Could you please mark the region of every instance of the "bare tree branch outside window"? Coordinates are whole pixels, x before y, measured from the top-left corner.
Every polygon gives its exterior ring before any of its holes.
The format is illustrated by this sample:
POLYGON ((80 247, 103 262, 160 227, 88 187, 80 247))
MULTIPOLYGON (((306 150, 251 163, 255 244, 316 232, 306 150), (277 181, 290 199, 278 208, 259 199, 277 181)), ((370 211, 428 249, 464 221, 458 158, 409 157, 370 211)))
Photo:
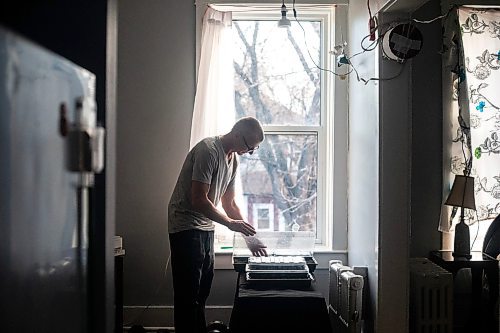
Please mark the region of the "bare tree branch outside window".
MULTIPOLYGON (((236 47, 234 52, 235 88, 235 104, 238 117, 247 116, 255 116, 266 126, 285 126, 287 131, 266 133, 266 139, 259 150, 252 156, 241 156, 241 172, 243 180, 243 193, 247 196, 249 204, 270 202, 274 204, 275 223, 274 230, 278 230, 280 222, 289 231, 294 223, 300 225, 300 230, 315 230, 317 217, 316 208, 317 193, 318 139, 317 129, 321 124, 321 91, 320 72, 313 63, 320 64, 320 22, 301 22, 305 32, 294 21, 295 29, 277 29, 275 21, 235 21, 233 27, 236 47), (296 131, 290 131, 294 126, 302 128, 296 131), (304 42, 304 34, 308 40, 304 42)), ((250 222, 257 224, 249 217, 250 222)))

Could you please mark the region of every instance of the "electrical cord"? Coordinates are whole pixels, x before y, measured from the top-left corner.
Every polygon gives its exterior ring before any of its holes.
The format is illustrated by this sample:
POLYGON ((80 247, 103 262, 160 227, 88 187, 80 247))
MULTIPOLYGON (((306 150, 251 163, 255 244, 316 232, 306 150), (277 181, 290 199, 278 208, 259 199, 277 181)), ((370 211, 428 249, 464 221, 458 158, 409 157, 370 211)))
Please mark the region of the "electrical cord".
POLYGON ((134 318, 130 321, 124 324, 124 326, 129 326, 135 324, 142 317, 144 313, 148 310, 152 303, 154 298, 157 296, 161 288, 163 280, 166 279, 168 267, 170 260, 171 256, 169 253, 165 267, 163 276, 158 285, 157 289, 153 295, 151 300, 145 308, 134 318))
POLYGON ((364 53, 365 52, 369 52, 375 50, 379 44, 382 38, 378 38, 374 41, 367 47, 364 47, 363 44, 364 43, 366 39, 370 37, 370 35, 366 35, 361 41, 360 45, 363 51, 351 56, 351 58, 358 54, 364 53))
POLYGON ((457 5, 454 5, 449 8, 449 9, 445 14, 441 15, 429 20, 423 20, 413 19, 411 20, 417 23, 426 24, 432 23, 438 20, 443 18, 447 18, 452 11, 453 9, 457 8, 457 5))
POLYGON ((474 239, 471 245, 470 250, 471 252, 472 250, 479 233, 479 227, 480 227, 478 214, 476 210, 475 215, 476 213, 476 220, 478 225, 477 226, 476 234, 474 239))
MULTIPOLYGON (((428 20, 412 19, 408 21, 394 22, 384 25, 389 27, 385 32, 380 34, 372 43, 367 46, 363 46, 367 38, 368 38, 378 30, 382 27, 380 26, 377 17, 372 15, 369 0, 367 0, 367 7, 370 20, 374 20, 374 26, 370 30, 370 34, 366 35, 361 41, 360 44, 362 51, 355 54, 350 57, 346 57, 348 63, 351 67, 351 69, 345 73, 338 73, 332 70, 322 67, 316 63, 311 54, 308 47, 305 29, 297 18, 297 11, 295 7, 295 0, 292 3, 293 15, 295 20, 303 31, 304 41, 308 55, 311 61, 318 70, 328 72, 339 77, 344 78, 351 73, 354 72, 358 81, 363 82, 367 84, 371 81, 382 81, 393 80, 401 75, 405 66, 405 61, 402 62, 403 65, 398 73, 390 77, 382 78, 378 77, 374 77, 367 79, 360 77, 359 73, 351 61, 355 57, 367 52, 373 51, 378 47, 386 32, 396 25, 404 23, 413 22, 424 24, 432 23, 440 19, 448 17, 448 16, 457 5, 451 6, 447 13, 428 20)), ((246 6, 244 10, 242 7, 242 11, 246 11, 246 6)), ((267 11, 267 9, 262 9, 263 11, 267 11)))
POLYGON ((329 69, 323 68, 318 65, 313 59, 308 47, 307 42, 306 34, 305 30, 300 22, 297 18, 297 12, 295 8, 295 0, 294 0, 292 4, 293 13, 295 21, 296 21, 302 30, 303 32, 304 41, 306 48, 308 54, 310 59, 315 66, 315 67, 321 71, 329 72, 336 76, 343 77, 344 77, 352 72, 352 70, 342 74, 336 73, 336 72, 329 69))
POLYGON ((362 40, 360 45, 362 49, 362 51, 358 52, 347 58, 349 61, 355 57, 366 52, 374 51, 373 50, 377 47, 379 43, 381 38, 379 38, 374 41, 366 48, 363 45, 364 41, 368 38, 370 37, 370 35, 366 35, 362 40))
MULTIPOLYGON (((307 40, 305 34, 305 30, 297 18, 297 12, 295 8, 295 0, 294 0, 292 10, 293 8, 294 18, 299 25, 303 31, 304 39, 306 45, 306 49, 311 60, 317 69, 329 72, 337 76, 341 76, 342 77, 351 73, 354 71, 356 75, 357 80, 365 83, 365 85, 371 81, 382 81, 395 79, 401 75, 405 66, 401 66, 400 71, 395 75, 390 77, 384 78, 376 78, 374 77, 367 79, 362 78, 353 64, 352 65, 351 59, 363 53, 375 50, 380 43, 381 40, 385 34, 385 32, 381 35, 366 48, 363 44, 366 40, 370 36, 372 32, 376 32, 379 28, 378 21, 374 17, 376 23, 375 27, 370 33, 362 39, 361 44, 362 51, 359 52, 350 57, 346 57, 350 66, 351 66, 351 70, 346 73, 342 74, 337 73, 331 70, 320 67, 314 60, 311 55, 307 44, 307 40)), ((368 1, 368 7, 369 5, 369 0, 368 1)), ((370 15, 371 18, 371 12, 370 15)))

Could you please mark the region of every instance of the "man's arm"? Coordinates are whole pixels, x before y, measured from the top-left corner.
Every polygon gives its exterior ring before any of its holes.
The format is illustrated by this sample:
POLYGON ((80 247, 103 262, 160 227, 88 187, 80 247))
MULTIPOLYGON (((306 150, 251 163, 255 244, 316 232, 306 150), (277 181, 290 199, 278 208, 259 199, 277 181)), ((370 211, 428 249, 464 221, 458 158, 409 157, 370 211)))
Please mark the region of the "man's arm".
POLYGON ((227 227, 232 231, 239 232, 246 236, 251 236, 255 234, 255 229, 249 224, 243 221, 243 219, 235 219, 221 213, 208 198, 208 194, 210 185, 196 181, 192 181, 191 186, 191 204, 194 209, 208 218, 227 227))
MULTIPOLYGON (((228 217, 239 220, 244 220, 239 207, 235 201, 235 195, 234 188, 232 188, 227 190, 221 199, 222 206, 228 217)), ((243 237, 245 240, 248 247, 254 256, 267 256, 266 246, 257 238, 253 236, 244 235, 243 237)))
POLYGON ((239 220, 244 220, 239 207, 235 201, 235 194, 234 189, 228 189, 224 194, 221 199, 221 203, 224 210, 229 217, 232 218, 239 220))

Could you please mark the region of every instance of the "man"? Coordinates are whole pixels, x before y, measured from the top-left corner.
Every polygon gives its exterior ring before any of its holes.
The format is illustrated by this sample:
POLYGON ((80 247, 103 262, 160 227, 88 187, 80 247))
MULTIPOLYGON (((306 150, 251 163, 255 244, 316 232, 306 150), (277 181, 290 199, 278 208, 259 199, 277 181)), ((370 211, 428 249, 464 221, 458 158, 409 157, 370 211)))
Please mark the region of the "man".
POLYGON ((204 310, 206 300, 209 294, 213 277, 214 261, 214 222, 220 223, 233 231, 242 233, 246 237, 250 237, 247 243, 254 256, 267 255, 264 244, 252 237, 256 232, 253 226, 245 222, 238 206, 235 201, 235 178, 238 162, 236 155, 251 154, 257 149, 264 138, 262 127, 258 119, 246 117, 237 121, 229 133, 219 136, 206 138, 198 143, 187 155, 169 204, 168 219, 174 294, 174 320, 176 333, 206 332, 206 326, 204 310), (225 214, 215 208, 221 202, 225 214))

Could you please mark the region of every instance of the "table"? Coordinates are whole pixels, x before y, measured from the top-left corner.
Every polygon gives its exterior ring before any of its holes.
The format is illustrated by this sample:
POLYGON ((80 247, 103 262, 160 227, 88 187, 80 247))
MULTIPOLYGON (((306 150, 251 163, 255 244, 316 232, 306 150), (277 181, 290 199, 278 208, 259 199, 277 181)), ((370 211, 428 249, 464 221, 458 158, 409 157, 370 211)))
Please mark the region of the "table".
POLYGON ((430 255, 430 260, 431 260, 448 271, 452 273, 454 278, 460 269, 467 268, 471 268, 472 278, 472 293, 473 297, 480 297, 483 285, 482 282, 483 273, 486 273, 490 282, 491 287, 490 292, 490 298, 495 298, 498 294, 498 276, 499 264, 497 260, 488 255, 478 251, 471 252, 472 258, 470 259, 454 257, 453 258, 452 251, 432 251, 430 255))
POLYGON ((467 268, 471 268, 472 278, 471 290, 472 302, 472 315, 478 317, 482 310, 480 305, 483 286, 483 274, 486 274, 489 281, 490 288, 488 300, 488 310, 493 314, 492 308, 493 309, 498 296, 499 270, 499 262, 494 258, 479 251, 471 251, 472 259, 453 257, 452 251, 432 251, 430 254, 429 259, 443 268, 453 274, 454 279, 460 269, 467 268))
POLYGON ((285 332, 290 333, 301 332, 332 333, 325 297, 317 291, 313 282, 309 288, 291 289, 274 284, 261 284, 257 286, 246 281, 244 273, 239 273, 234 304, 229 325, 231 332, 236 333, 256 332, 267 333, 285 332))

